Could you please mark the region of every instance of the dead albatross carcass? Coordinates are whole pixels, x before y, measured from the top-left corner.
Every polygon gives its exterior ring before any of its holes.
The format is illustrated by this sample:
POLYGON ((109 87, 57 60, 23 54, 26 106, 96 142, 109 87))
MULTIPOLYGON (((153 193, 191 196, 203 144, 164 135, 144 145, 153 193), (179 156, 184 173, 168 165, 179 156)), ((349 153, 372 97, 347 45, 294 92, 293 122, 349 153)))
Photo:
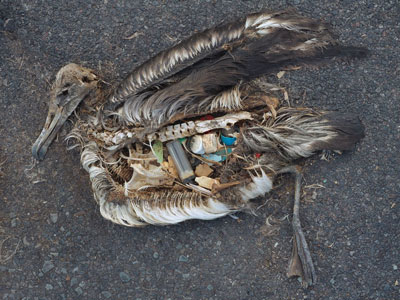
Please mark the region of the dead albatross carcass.
POLYGON ((113 91, 105 93, 97 75, 91 70, 70 63, 58 72, 52 93, 48 116, 43 130, 32 149, 33 156, 41 161, 60 127, 75 110, 79 116, 68 138, 76 138, 82 148, 81 163, 90 176, 95 199, 104 218, 125 226, 162 225, 173 224, 191 219, 211 220, 236 212, 251 209, 252 199, 266 195, 273 187, 274 178, 279 174, 290 172, 295 175, 295 195, 293 216, 294 248, 287 275, 302 276, 304 285, 315 284, 316 277, 310 253, 299 220, 301 174, 295 159, 308 157, 321 150, 348 150, 363 137, 363 127, 358 118, 354 115, 303 108, 280 107, 274 93, 274 86, 266 82, 265 76, 296 65, 305 65, 328 60, 334 57, 359 57, 366 53, 362 48, 340 46, 325 23, 301 16, 290 10, 274 13, 255 13, 235 22, 219 26, 195 35, 173 47, 160 53, 138 67, 113 91))

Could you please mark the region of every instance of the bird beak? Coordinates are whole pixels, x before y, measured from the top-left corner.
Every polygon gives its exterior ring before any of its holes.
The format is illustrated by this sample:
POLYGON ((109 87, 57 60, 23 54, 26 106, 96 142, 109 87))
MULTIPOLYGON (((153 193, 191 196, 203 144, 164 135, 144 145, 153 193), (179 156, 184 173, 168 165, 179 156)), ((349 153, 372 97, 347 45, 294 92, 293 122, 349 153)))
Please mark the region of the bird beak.
POLYGON ((59 130, 79 104, 82 99, 74 101, 77 105, 69 105, 68 108, 74 108, 66 110, 66 107, 62 106, 55 105, 54 103, 50 103, 50 107, 49 110, 44 127, 41 132, 39 136, 32 147, 32 156, 38 160, 43 160, 48 148, 52 142, 55 138, 59 130))
POLYGON ((32 156, 38 160, 43 160, 48 148, 56 136, 59 130, 69 117, 76 109, 81 102, 91 94, 97 90, 99 79, 91 70, 72 63, 60 69, 56 76, 56 80, 52 91, 52 95, 50 99, 49 110, 44 127, 42 131, 32 147, 32 156))

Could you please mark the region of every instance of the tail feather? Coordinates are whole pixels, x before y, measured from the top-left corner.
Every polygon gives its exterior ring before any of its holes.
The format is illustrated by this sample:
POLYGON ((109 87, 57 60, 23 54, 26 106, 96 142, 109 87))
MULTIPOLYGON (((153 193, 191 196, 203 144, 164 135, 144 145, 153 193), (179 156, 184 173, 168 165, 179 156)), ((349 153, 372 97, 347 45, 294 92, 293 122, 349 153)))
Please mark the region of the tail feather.
POLYGON ((360 139, 364 137, 364 127, 358 117, 350 114, 341 114, 337 112, 317 112, 310 109, 283 108, 278 111, 277 119, 268 121, 264 126, 259 126, 248 129, 244 134, 244 141, 249 147, 255 151, 270 153, 278 153, 284 160, 291 160, 310 156, 316 152, 322 150, 350 150, 360 139))
POLYGON ((330 112, 323 116, 324 120, 326 120, 329 125, 336 134, 326 141, 318 141, 314 142, 313 146, 315 151, 320 150, 351 150, 356 142, 360 140, 365 136, 364 131, 365 128, 358 117, 352 114, 343 114, 336 112, 330 112))

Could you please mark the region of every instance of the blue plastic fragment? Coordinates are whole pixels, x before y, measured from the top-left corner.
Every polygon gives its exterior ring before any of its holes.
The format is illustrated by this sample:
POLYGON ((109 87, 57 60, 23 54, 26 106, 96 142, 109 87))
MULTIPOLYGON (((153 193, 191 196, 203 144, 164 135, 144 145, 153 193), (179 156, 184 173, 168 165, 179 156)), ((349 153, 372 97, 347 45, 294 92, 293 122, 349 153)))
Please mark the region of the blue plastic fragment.
POLYGON ((235 143, 236 139, 236 137, 227 137, 221 134, 221 141, 224 145, 229 146, 233 145, 235 143))
POLYGON ((222 157, 221 155, 217 155, 213 153, 211 154, 206 154, 200 155, 203 157, 209 160, 215 161, 218 162, 222 161, 226 159, 226 156, 222 157))
POLYGON ((200 155, 203 157, 209 160, 210 160, 218 162, 225 161, 227 157, 228 154, 232 153, 232 149, 230 148, 226 148, 228 149, 224 149, 211 154, 206 154, 200 155))

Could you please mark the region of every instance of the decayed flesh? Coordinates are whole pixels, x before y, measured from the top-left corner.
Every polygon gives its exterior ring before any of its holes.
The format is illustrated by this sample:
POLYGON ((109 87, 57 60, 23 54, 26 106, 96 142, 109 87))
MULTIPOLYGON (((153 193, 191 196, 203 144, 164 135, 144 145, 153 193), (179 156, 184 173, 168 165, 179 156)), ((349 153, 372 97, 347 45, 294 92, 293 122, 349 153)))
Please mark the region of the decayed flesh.
POLYGON ((56 76, 56 80, 51 95, 48 114, 42 131, 32 147, 32 155, 39 160, 43 160, 49 146, 57 135, 57 133, 68 118, 77 107, 90 93, 96 89, 98 81, 97 76, 90 70, 79 66, 75 64, 68 64, 59 71, 56 76))

